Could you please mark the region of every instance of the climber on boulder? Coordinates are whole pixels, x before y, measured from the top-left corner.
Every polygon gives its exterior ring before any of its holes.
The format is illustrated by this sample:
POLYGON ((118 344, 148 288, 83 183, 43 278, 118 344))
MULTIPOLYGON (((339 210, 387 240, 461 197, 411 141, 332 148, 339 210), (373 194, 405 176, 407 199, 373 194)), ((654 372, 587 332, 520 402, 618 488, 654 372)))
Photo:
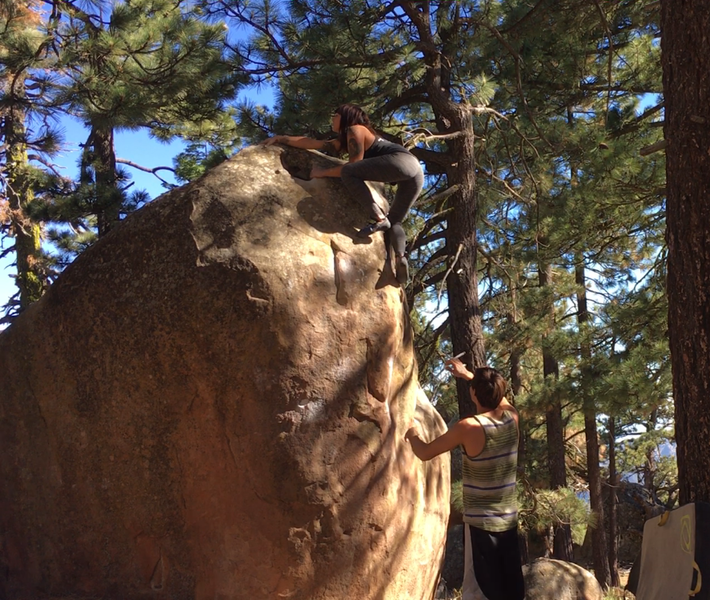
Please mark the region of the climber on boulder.
POLYGON ((279 143, 299 148, 320 150, 348 155, 349 163, 326 169, 313 168, 310 176, 314 178, 340 177, 344 185, 357 200, 370 209, 374 217, 373 222, 357 232, 359 237, 368 237, 377 232, 390 230, 392 246, 395 252, 395 275, 400 284, 405 285, 408 280, 408 264, 406 256, 406 235, 402 226, 402 222, 422 189, 424 178, 422 169, 418 159, 402 146, 382 139, 372 127, 366 113, 359 107, 352 104, 343 104, 334 111, 331 122, 332 130, 339 135, 335 140, 317 140, 302 136, 278 135, 261 142, 266 145, 279 143), (365 181, 373 181, 397 184, 395 199, 387 215, 375 201, 365 181))

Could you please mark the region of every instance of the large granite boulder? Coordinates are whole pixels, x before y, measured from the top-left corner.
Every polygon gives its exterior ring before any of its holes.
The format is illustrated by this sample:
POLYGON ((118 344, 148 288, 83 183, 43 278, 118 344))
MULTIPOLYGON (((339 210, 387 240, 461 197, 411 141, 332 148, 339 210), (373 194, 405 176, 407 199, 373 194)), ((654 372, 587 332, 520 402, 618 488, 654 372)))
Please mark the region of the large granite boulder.
POLYGON ((602 589, 592 573, 576 564, 558 560, 542 558, 523 566, 523 570, 526 588, 526 600, 602 600, 603 596, 602 589))
POLYGON ((445 427, 419 387, 405 296, 386 269, 382 235, 364 242, 353 235, 368 215, 348 198, 338 180, 297 181, 288 172, 303 173, 329 159, 315 153, 277 147, 251 147, 188 186, 169 192, 133 215, 77 259, 45 295, 0 336, 0 597, 10 599, 45 597, 199 599, 427 599, 433 596, 443 553, 449 507, 449 457, 420 463, 402 437, 416 416, 434 435, 445 427))

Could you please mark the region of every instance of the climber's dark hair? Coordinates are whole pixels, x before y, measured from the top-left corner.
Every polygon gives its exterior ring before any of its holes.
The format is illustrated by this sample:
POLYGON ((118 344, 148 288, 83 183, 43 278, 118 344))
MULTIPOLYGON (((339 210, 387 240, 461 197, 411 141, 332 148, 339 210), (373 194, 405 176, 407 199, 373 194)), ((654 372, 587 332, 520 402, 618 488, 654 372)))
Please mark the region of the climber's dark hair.
POLYGON ((486 408, 493 409, 497 408, 506 393, 507 385, 505 380, 501 374, 496 370, 490 367, 481 367, 474 370, 474 377, 470 382, 470 388, 474 390, 476 398, 481 405, 486 408))
POLYGON ((377 135, 376 131, 372 127, 368 116, 359 106, 346 103, 339 106, 335 109, 334 114, 338 114, 341 118, 340 123, 340 129, 338 139, 340 143, 340 147, 343 152, 347 151, 347 130, 353 125, 362 125, 369 129, 373 134, 377 135))

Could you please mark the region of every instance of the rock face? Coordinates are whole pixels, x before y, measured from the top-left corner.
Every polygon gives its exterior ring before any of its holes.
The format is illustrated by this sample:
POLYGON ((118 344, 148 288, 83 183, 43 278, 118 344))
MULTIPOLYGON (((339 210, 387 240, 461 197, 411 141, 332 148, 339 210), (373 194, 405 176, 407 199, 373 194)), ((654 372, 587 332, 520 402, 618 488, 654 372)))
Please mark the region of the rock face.
POLYGON ((464 532, 464 525, 458 524, 449 528, 446 542, 444 563, 442 567, 442 571, 441 576, 449 590, 459 589, 462 587, 465 563, 464 532))
POLYGON ((449 507, 449 463, 446 455, 425 464, 418 461, 402 438, 415 415, 434 436, 445 428, 419 387, 405 297, 388 272, 380 273, 385 256, 381 233, 364 243, 353 235, 368 215, 348 198, 337 179, 298 183, 291 175, 328 160, 314 153, 276 147, 248 148, 192 184, 166 194, 132 216, 77 259, 39 302, 28 309, 0 338, 0 597, 11 599, 69 596, 110 599, 367 599, 432 598, 442 558, 449 507))
POLYGON ((523 570, 526 588, 526 600, 602 600, 603 596, 601 588, 593 574, 576 564, 552 559, 539 559, 528 565, 524 565, 523 570))

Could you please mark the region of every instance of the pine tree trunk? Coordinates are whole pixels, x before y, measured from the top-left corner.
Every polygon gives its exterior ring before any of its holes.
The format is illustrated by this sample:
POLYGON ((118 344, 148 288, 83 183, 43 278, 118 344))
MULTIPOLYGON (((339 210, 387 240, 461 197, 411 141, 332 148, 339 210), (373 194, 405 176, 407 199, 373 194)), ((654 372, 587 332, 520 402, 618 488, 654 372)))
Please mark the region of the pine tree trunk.
POLYGON ((93 164, 95 174, 96 192, 99 209, 97 213, 98 225, 98 234, 100 238, 110 231, 112 226, 119 222, 121 203, 121 193, 117 186, 116 161, 114 142, 114 132, 112 127, 104 128, 95 126, 92 130, 93 164))
MULTIPOLYGON (((477 261, 476 221, 475 166, 473 152, 473 130, 469 115, 462 112, 460 120, 469 133, 452 146, 452 151, 458 158, 458 164, 449 168, 448 174, 449 185, 459 185, 459 190, 452 196, 453 214, 448 222, 447 241, 450 256, 458 256, 457 262, 447 279, 447 289, 452 342, 455 353, 466 351, 473 369, 485 365, 485 355, 483 343, 476 265, 477 261)), ((459 379, 457 387, 460 413, 462 417, 476 413, 469 396, 469 384, 459 379)))
MULTIPOLYGON (((509 400, 513 400, 518 397, 522 388, 521 376, 520 372, 521 368, 520 362, 521 356, 520 350, 512 349, 509 363, 510 365, 510 373, 512 398, 509 400)), ((523 420, 521 418, 519 430, 520 430, 518 454, 518 472, 524 470, 527 458, 527 438, 523 420)))
POLYGON ((710 6, 707 0, 661 0, 662 59, 665 108, 664 134, 666 139, 667 215, 668 274, 667 287, 669 310, 669 338, 672 362, 680 504, 699 501, 710 502, 710 360, 710 199, 710 113, 710 49, 708 34, 710 30, 710 6))
MULTIPOLYGON (((446 55, 448 44, 455 46, 456 30, 442 31, 440 40, 434 38, 428 3, 405 1, 400 4, 416 29, 426 70, 424 85, 427 99, 432 108, 439 133, 459 132, 460 136, 448 142, 446 175, 449 187, 456 187, 456 191, 449 199, 453 214, 447 223, 447 248, 452 261, 457 260, 447 278, 447 290, 451 336, 454 354, 466 352, 465 360, 473 369, 485 365, 485 353, 483 341, 476 266, 477 250, 477 202, 476 193, 473 116, 468 104, 460 102, 452 98, 450 71, 451 60, 446 55)), ((460 417, 475 413, 467 382, 457 379, 457 392, 460 417)))
MULTIPOLYGON (((646 460, 643 466, 643 486, 655 497, 656 493, 655 484, 655 476, 657 469, 656 451, 654 447, 651 447, 646 450, 645 456, 646 460)), ((646 428, 648 432, 652 432, 656 430, 658 423, 658 409, 653 409, 646 424, 646 428)))
POLYGON ((44 279, 40 270, 41 239, 41 229, 39 225, 31 221, 26 212, 28 204, 33 198, 33 192, 28 175, 28 157, 25 136, 25 113, 21 103, 24 98, 24 81, 21 75, 11 75, 8 79, 12 87, 8 91, 9 106, 5 111, 2 136, 6 146, 6 193, 10 210, 11 232, 15 240, 16 267, 17 271, 16 284, 19 290, 19 312, 23 311, 33 302, 41 297, 44 287, 44 279))
MULTIPOLYGON (((560 401, 556 391, 548 400, 548 407, 546 411, 546 426, 548 459, 550 475, 550 489, 556 489, 566 486, 566 460, 564 434, 564 426, 560 401)), ((556 526, 554 530, 554 544, 553 557, 560 560, 573 561, 573 552, 571 526, 563 523, 556 526)), ((559 377, 559 368, 557 360, 543 339, 543 374, 545 379, 553 378, 555 383, 559 377)), ((539 281, 542 288, 549 288, 551 281, 552 270, 550 265, 541 265, 539 267, 539 281)), ((554 304, 550 301, 547 308, 551 320, 554 320, 554 304)))
POLYGON ((616 440, 615 421, 615 417, 609 417, 608 421, 609 445, 608 455, 609 465, 609 486, 608 505, 606 513, 608 526, 607 534, 609 554, 608 552, 608 558, 612 587, 620 587, 620 581, 618 567, 618 542, 617 509, 617 485, 616 462, 615 446, 616 440))
MULTIPOLYGON (((588 390, 591 378, 589 368, 584 368, 582 380, 583 409, 584 415, 588 479, 591 511, 597 515, 598 522, 591 532, 594 570, 595 576, 603 589, 608 589, 610 582, 607 541, 604 520, 604 509, 602 495, 601 473, 599 463, 599 447, 595 403, 588 390)), ((586 282, 584 265, 579 263, 575 270, 575 278, 577 286, 578 321, 583 340, 580 351, 582 361, 588 363, 591 359, 591 350, 589 345, 584 339, 584 331, 589 319, 586 292, 586 282)))
MULTIPOLYGON (((521 361, 522 352, 517 346, 513 345, 510 356, 509 363, 512 401, 519 396, 522 388, 521 361)), ((527 438, 523 420, 521 418, 519 429, 518 466, 518 473, 524 473, 527 457, 527 438)), ((519 530, 519 540, 521 560, 522 564, 529 564, 530 560, 529 551, 529 540, 527 531, 519 530)), ((516 292, 514 286, 511 281, 511 302, 512 308, 506 317, 512 329, 515 329, 518 320, 516 307, 517 301, 516 292)))

